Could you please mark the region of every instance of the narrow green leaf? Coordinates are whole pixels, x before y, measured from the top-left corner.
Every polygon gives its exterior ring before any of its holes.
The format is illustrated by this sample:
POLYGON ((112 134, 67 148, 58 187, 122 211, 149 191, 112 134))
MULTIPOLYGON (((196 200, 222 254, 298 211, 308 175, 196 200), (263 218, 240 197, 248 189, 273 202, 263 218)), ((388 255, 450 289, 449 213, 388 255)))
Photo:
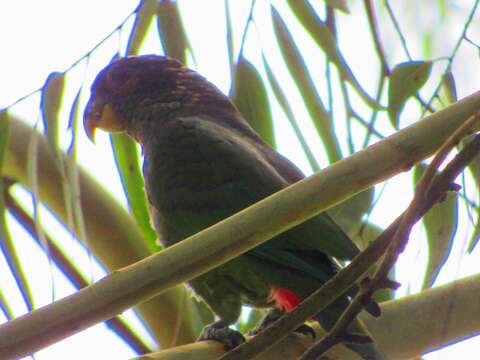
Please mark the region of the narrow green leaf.
POLYGON ((330 210, 328 212, 339 224, 347 233, 356 228, 362 223, 362 218, 371 207, 374 197, 374 188, 370 188, 357 194, 345 201, 335 206, 330 210))
POLYGON ((6 296, 5 296, 0 287, 0 309, 3 313, 7 319, 7 320, 11 320, 15 317, 13 312, 9 304, 6 296))
POLYGON ((73 101, 69 116, 69 127, 72 132, 72 141, 67 153, 70 157, 72 161, 63 161, 62 176, 66 176, 66 180, 63 182, 64 186, 65 200, 68 217, 71 221, 71 229, 76 233, 78 238, 82 241, 87 241, 87 233, 81 200, 78 166, 76 161, 77 157, 78 131, 79 131, 78 126, 80 103, 82 88, 80 88, 73 101))
POLYGON ((443 94, 445 99, 447 100, 447 104, 451 104, 456 102, 458 100, 457 98, 457 94, 455 80, 451 71, 447 71, 442 77, 441 86, 442 95, 443 94))
POLYGON ((245 58, 241 57, 235 67, 235 72, 232 99, 244 117, 260 136, 270 145, 275 148, 275 143, 273 123, 267 92, 261 77, 255 67, 245 58))
MULTIPOLYGON (((343 12, 348 14, 350 13, 347 1, 345 0, 326 0, 327 4, 331 7, 335 9, 337 9, 343 12)), ((300 2, 302 1, 297 1, 300 2)))
POLYGON ((152 252, 158 251, 159 247, 156 243, 157 236, 151 225, 150 220, 144 187, 144 183, 140 168, 139 156, 137 147, 134 141, 124 134, 111 134, 112 147, 114 152, 117 168, 121 177, 124 190, 132 213, 138 225, 141 230, 148 245, 152 252))
POLYGON ((337 45, 337 41, 328 27, 319 17, 315 10, 308 1, 289 0, 288 2, 292 11, 298 20, 330 61, 335 65, 342 75, 343 78, 352 85, 352 86, 367 104, 374 109, 379 109, 380 105, 366 92, 356 78, 353 72, 350 68, 337 45))
POLYGON ((74 159, 76 159, 77 153, 77 145, 76 147, 78 136, 78 123, 80 106, 80 101, 82 92, 82 88, 80 88, 75 97, 71 107, 69 116, 68 127, 72 132, 72 141, 68 149, 67 153, 74 159))
POLYGON ((288 31, 285 24, 276 10, 272 6, 272 13, 274 29, 277 40, 284 59, 290 72, 302 94, 304 102, 316 128, 317 132, 323 143, 330 163, 334 163, 342 158, 341 150, 333 128, 331 119, 316 89, 307 67, 294 40, 288 31))
POLYGON ((411 61, 399 64, 393 69, 390 75, 390 79, 388 95, 388 112, 390 120, 395 129, 399 129, 399 118, 406 102, 410 97, 414 96, 417 92, 427 81, 431 71, 432 66, 432 62, 416 61, 411 61))
MULTIPOLYGON (((456 233, 458 221, 458 207, 456 194, 452 193, 448 193, 445 200, 431 208, 423 218, 423 222, 427 235, 427 239, 429 252, 429 256, 423 285, 423 289, 431 287, 448 257, 450 253, 456 233)), ((414 180, 416 184, 423 174, 426 168, 422 163, 414 167, 414 180)))
POLYGON ((305 138, 296 120, 292 109, 277 79, 269 65, 264 56, 262 55, 263 62, 266 72, 269 83, 273 91, 275 97, 278 102, 282 108, 304 152, 311 167, 315 172, 320 170, 320 166, 305 138))
MULTIPOLYGON (((5 187, 4 189, 5 184, 3 175, 0 178, 0 251, 2 251, 13 274, 19 290, 29 311, 33 309, 33 299, 28 282, 25 276, 16 251, 11 238, 6 217, 7 214, 4 197, 5 187)), ((0 168, 3 174, 3 164, 9 132, 10 121, 6 111, 0 111, 0 168)), ((8 307, 6 307, 4 311, 8 311, 8 307)), ((5 307, 8 304, 4 303, 5 307)))
POLYGON ((431 32, 425 32, 422 37, 423 53, 423 57, 426 58, 432 57, 433 35, 433 33, 431 32))
MULTIPOLYGON (((194 329, 195 333, 199 334, 203 328, 205 326, 212 323, 215 320, 214 315, 210 309, 203 300, 199 299, 192 295, 186 305, 189 307, 191 323, 194 329)), ((189 292, 185 292, 185 296, 189 296, 189 292)))
MULTIPOLYGON (((480 156, 476 156, 468 165, 468 168, 471 173, 476 184, 477 191, 480 197, 480 156)), ((476 209, 477 217, 474 230, 471 238, 467 250, 470 254, 474 250, 477 244, 480 239, 480 210, 476 209)), ((461 143, 463 145, 469 142, 473 137, 473 136, 463 140, 461 143)))
POLYGON ((58 145, 59 137, 59 113, 63 97, 65 82, 64 75, 63 73, 53 72, 48 77, 44 85, 42 90, 41 105, 43 120, 46 131, 47 138, 52 147, 56 147, 58 145))
POLYGON ((5 154, 6 147, 9 134, 9 129, 10 121, 7 113, 4 109, 3 111, 0 111, 0 172, 3 173, 2 168, 3 170, 3 162, 5 154))
POLYGON ((343 67, 341 54, 338 49, 336 41, 330 30, 327 26, 318 16, 315 10, 308 1, 303 1, 289 0, 288 3, 292 11, 298 20, 312 37, 312 38, 325 53, 329 60, 335 64, 340 69, 343 67))
POLYGON ((469 243, 467 251, 470 253, 474 250, 477 245, 479 240, 480 240, 480 212, 478 209, 477 212, 477 218, 472 236, 469 243))
POLYGON ((233 27, 230 10, 229 2, 228 0, 224 0, 225 15, 226 27, 227 50, 228 54, 230 69, 232 76, 232 80, 234 77, 235 60, 234 55, 234 36, 233 27))
POLYGON ((188 39, 182 23, 178 8, 178 4, 176 1, 162 0, 158 2, 156 11, 157 15, 157 26, 160 38, 165 55, 167 55, 178 60, 184 64, 186 63, 186 51, 189 46, 188 39))
POLYGON ((127 50, 127 55, 137 55, 144 40, 156 10, 157 4, 157 0, 142 0, 140 4, 138 9, 133 27, 128 41, 127 50))

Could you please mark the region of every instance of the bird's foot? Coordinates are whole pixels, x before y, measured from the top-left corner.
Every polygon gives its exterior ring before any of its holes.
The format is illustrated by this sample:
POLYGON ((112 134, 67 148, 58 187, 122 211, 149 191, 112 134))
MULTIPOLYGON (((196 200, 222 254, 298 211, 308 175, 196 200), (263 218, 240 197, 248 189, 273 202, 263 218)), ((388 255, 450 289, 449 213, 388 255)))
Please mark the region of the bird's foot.
POLYGON ((295 332, 299 333, 306 336, 310 336, 314 341, 316 338, 316 334, 313 328, 310 326, 306 324, 303 324, 301 325, 295 329, 295 332))
POLYGON ((245 342, 244 336, 239 332, 230 328, 228 323, 223 320, 219 320, 204 327, 197 341, 214 340, 219 342, 223 344, 226 351, 228 351, 240 345, 245 342))

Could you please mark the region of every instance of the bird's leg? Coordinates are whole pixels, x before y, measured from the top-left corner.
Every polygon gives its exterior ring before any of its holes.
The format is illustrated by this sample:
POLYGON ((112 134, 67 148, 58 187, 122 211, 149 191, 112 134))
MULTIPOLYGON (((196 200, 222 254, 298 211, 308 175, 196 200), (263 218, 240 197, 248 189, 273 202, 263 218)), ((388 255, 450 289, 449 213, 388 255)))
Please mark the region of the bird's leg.
POLYGON ((228 351, 240 345, 245 342, 244 336, 239 332, 230 328, 229 327, 229 323, 223 320, 218 320, 204 327, 197 341, 213 340, 221 342, 224 346, 226 351, 228 351))
MULTIPOLYGON (((286 313, 283 309, 274 308, 267 313, 263 319, 259 321, 259 322, 248 334, 253 336, 257 334, 269 326, 276 321, 286 313)), ((304 335, 311 336, 314 340, 316 336, 314 331, 311 327, 306 324, 301 324, 294 332, 300 333, 304 335)))
POLYGON ((280 318, 285 312, 281 309, 274 308, 274 309, 269 310, 263 318, 257 323, 253 329, 249 331, 248 335, 254 336, 266 328, 280 318))

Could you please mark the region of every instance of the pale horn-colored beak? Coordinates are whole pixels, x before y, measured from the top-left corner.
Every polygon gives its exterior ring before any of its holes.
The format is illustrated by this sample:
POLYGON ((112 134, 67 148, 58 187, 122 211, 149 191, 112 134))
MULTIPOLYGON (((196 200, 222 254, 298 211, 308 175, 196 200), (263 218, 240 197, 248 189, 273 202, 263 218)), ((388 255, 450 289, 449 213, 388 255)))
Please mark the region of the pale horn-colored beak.
POLYGON ((97 128, 100 128, 106 131, 112 132, 116 132, 123 131, 122 121, 118 117, 115 113, 110 104, 106 103, 98 104, 94 101, 90 100, 87 105, 85 110, 84 117, 84 126, 87 136, 93 143, 95 134, 97 128))
POLYGON ((95 142, 95 131, 99 122, 101 118, 102 109, 97 106, 94 101, 90 100, 87 104, 84 114, 84 127, 87 137, 93 142, 95 142))

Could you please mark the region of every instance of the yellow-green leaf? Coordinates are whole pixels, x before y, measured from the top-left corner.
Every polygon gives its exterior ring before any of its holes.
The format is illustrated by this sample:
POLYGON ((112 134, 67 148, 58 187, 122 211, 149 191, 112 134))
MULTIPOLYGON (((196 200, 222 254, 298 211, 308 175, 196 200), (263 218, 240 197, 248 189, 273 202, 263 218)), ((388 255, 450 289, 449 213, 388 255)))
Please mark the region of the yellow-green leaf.
POLYGON ((166 0, 162 0, 158 2, 156 13, 157 13, 157 26, 163 50, 165 54, 176 59, 185 64, 186 62, 186 50, 188 47, 188 39, 185 32, 178 9, 178 5, 176 1, 166 0))
POLYGON ((332 125, 331 119, 319 95, 316 90, 308 69, 294 40, 288 31, 285 24, 276 10, 272 6, 272 13, 274 29, 278 44, 284 59, 291 74, 302 94, 304 102, 316 128, 317 132, 323 143, 330 163, 334 163, 342 158, 341 150, 332 125))
POLYGON ((121 177, 123 187, 132 213, 138 225, 141 230, 148 245, 152 252, 158 251, 159 247, 156 243, 157 236, 151 226, 148 209, 146 195, 144 189, 144 183, 140 168, 140 164, 138 150, 135 142, 124 133, 111 134, 111 140, 116 162, 117 168, 121 177))
MULTIPOLYGON (((444 201, 436 204, 427 212, 423 218, 423 222, 427 236, 428 250, 429 248, 428 261, 423 285, 423 289, 431 287, 449 256, 456 233, 458 221, 458 212, 457 195, 454 193, 448 193, 444 201)), ((420 164, 414 167, 414 180, 416 184, 423 174, 426 168, 425 164, 420 164)))
POLYGON ((70 111, 69 118, 68 127, 72 132, 72 141, 67 152, 71 155, 73 159, 76 159, 77 145, 76 147, 78 136, 78 130, 77 126, 79 117, 80 105, 80 101, 82 89, 80 88, 77 93, 72 104, 70 111))
POLYGON ((11 320, 15 317, 13 312, 8 302, 7 298, 3 293, 1 289, 0 290, 0 309, 7 319, 7 320, 11 320))
POLYGON ((127 55, 137 55, 149 28, 151 22, 155 13, 157 5, 157 0, 142 0, 137 11, 134 24, 128 41, 127 50, 127 55))
POLYGON ((44 124, 46 130, 47 138, 51 145, 55 148, 58 144, 59 136, 59 113, 62 102, 65 84, 64 73, 52 72, 48 77, 42 89, 41 106, 44 124))
POLYGON ((356 228, 362 223, 362 218, 370 208, 374 197, 374 188, 370 188, 357 194, 345 201, 335 206, 330 210, 328 212, 341 226, 347 233, 356 228))
POLYGON ((467 251, 470 253, 474 250, 480 239, 480 212, 478 209, 477 212, 477 217, 474 229, 473 234, 470 240, 467 251))
POLYGON ((234 38, 233 34, 234 34, 232 21, 231 17, 231 13, 230 4, 228 0, 224 0, 226 27, 226 37, 227 41, 226 42, 230 68, 233 78, 234 66, 235 68, 234 49, 234 38))
POLYGON ((328 27, 319 17, 315 10, 308 1, 289 0, 288 2, 291 9, 295 16, 312 38, 325 54, 329 61, 333 63, 341 73, 343 78, 352 85, 352 86, 369 106, 377 110, 380 106, 363 88, 356 78, 353 72, 350 68, 337 45, 337 41, 328 27))
POLYGON ((194 329, 195 333, 199 334, 203 328, 205 326, 212 323, 215 320, 214 315, 210 309, 204 301, 199 299, 194 296, 190 297, 186 291, 185 296, 188 296, 188 301, 184 305, 190 307, 186 310, 189 311, 191 316, 191 324, 194 329))
POLYGON ((8 138, 9 132, 9 123, 10 121, 8 115, 6 111, 0 111, 0 174, 2 173, 4 156, 8 138))
POLYGON ((270 85, 273 91, 274 96, 282 108, 296 136, 299 141, 302 148, 311 167, 315 172, 320 170, 320 166, 312 151, 305 138, 297 122, 292 109, 285 95, 277 78, 272 70, 269 65, 264 56, 262 56, 264 67, 266 71, 267 76, 270 85))
MULTIPOLYGON (((345 0, 326 0, 327 4, 331 7, 342 11, 347 14, 350 13, 347 1, 345 0)), ((304 2, 302 1, 296 1, 299 2, 304 2)))
POLYGON ((390 79, 388 95, 388 112, 391 123, 397 130, 399 127, 399 118, 406 102, 410 97, 414 96, 417 92, 427 81, 431 71, 432 65, 430 61, 412 61, 399 64, 393 69, 390 75, 390 79))
MULTIPOLYGON (((19 261, 18 255, 13 243, 8 226, 6 215, 7 215, 4 198, 5 184, 3 176, 0 176, 0 250, 4 255, 17 284, 19 290, 24 300, 26 305, 29 310, 33 310, 33 300, 28 281, 24 274, 22 267, 19 261)), ((0 174, 3 174, 3 162, 9 133, 10 120, 6 111, 0 111, 0 170, 2 170, 0 174)), ((3 305, 8 306, 5 302, 3 305)), ((8 310, 7 306, 4 310, 8 310)))
POLYGON ((457 94, 455 80, 451 71, 448 71, 443 75, 441 83, 441 88, 442 94, 447 101, 447 104, 451 104, 457 101, 457 94))
POLYGON ((275 142, 273 124, 267 92, 260 75, 256 69, 249 61, 241 57, 235 67, 235 72, 232 97, 235 104, 248 122, 260 135, 265 141, 273 147, 275 147, 275 142))
MULTIPOLYGON (((475 182, 477 189, 477 193, 480 189, 480 157, 477 156, 469 163, 468 168, 472 175, 475 182)), ((474 230, 468 246, 468 252, 471 253, 474 249, 480 239, 480 210, 476 209, 477 216, 474 230)), ((468 143, 474 137, 472 136, 462 141, 462 145, 468 143)))
POLYGON ((315 10, 308 1, 288 0, 289 5, 297 19, 301 23, 317 44, 325 53, 329 60, 334 63, 337 67, 342 68, 342 57, 338 50, 337 44, 335 39, 329 28, 327 26, 318 16, 315 10))

